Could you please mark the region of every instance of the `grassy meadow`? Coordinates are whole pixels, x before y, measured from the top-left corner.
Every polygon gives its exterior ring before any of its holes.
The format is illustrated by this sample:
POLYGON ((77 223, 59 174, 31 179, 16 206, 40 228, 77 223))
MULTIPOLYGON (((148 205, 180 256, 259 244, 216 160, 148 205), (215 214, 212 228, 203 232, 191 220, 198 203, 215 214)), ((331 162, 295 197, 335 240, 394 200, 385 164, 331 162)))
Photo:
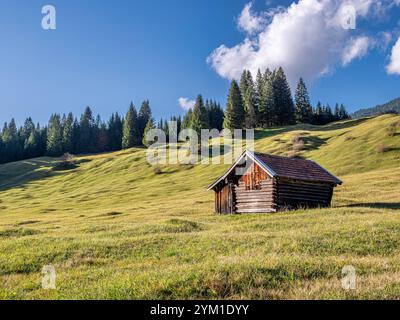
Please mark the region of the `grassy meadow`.
POLYGON ((227 165, 163 166, 156 170, 147 163, 144 149, 131 149, 114 153, 77 157, 78 167, 62 171, 55 170, 58 159, 42 158, 0 165, 0 299, 286 299, 400 299, 400 116, 386 115, 376 118, 353 120, 322 126, 301 125, 257 132, 256 151, 285 155, 297 155, 315 160, 343 180, 344 184, 335 190, 332 208, 295 211, 271 214, 233 215, 214 215, 214 195, 204 188, 227 169, 227 165), (53 265, 57 272, 57 290, 41 289, 41 270, 44 265, 53 265), (341 285, 341 270, 346 265, 353 265, 357 272, 357 288, 346 292, 341 285))

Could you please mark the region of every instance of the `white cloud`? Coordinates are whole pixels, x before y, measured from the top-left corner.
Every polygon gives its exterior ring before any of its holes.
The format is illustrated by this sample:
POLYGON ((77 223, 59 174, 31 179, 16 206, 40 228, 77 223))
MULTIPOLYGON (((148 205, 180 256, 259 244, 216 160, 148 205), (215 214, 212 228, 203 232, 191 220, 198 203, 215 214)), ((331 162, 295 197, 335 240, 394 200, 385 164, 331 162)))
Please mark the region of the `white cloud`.
POLYGON ((343 66, 347 66, 350 62, 357 58, 361 58, 367 54, 368 50, 371 45, 371 40, 367 37, 364 36, 353 39, 351 39, 346 47, 343 52, 342 57, 342 64, 343 66))
POLYGON ((265 23, 265 19, 261 16, 255 14, 251 11, 252 5, 252 3, 247 3, 249 4, 246 4, 240 15, 238 19, 238 28, 250 34, 259 31, 263 28, 265 23))
POLYGON ((186 98, 180 97, 178 100, 178 102, 181 108, 185 110, 188 110, 194 107, 195 103, 195 100, 193 100, 186 98))
POLYGON ((390 61, 389 65, 387 67, 387 72, 390 74, 399 74, 400 76, 400 36, 396 43, 392 49, 390 61))
MULTIPOLYGON (((344 5, 353 5, 356 10, 358 20, 372 18, 382 6, 389 6, 390 1, 383 0, 379 1, 373 0, 299 0, 283 10, 269 10, 263 13, 251 14, 251 4, 246 5, 250 17, 259 17, 270 16, 270 20, 263 24, 263 28, 252 36, 248 35, 244 41, 232 47, 222 45, 214 50, 206 60, 221 77, 229 79, 238 79, 243 69, 249 69, 254 75, 260 67, 261 71, 267 68, 273 69, 282 66, 285 70, 292 85, 301 76, 310 81, 333 71, 339 64, 346 65, 354 59, 364 56, 373 47, 371 39, 361 35, 359 30, 347 30, 342 27, 343 18, 339 14, 344 5), (353 38, 356 31, 358 36, 353 38)), ((255 30, 260 24, 253 21, 246 30, 255 30)))

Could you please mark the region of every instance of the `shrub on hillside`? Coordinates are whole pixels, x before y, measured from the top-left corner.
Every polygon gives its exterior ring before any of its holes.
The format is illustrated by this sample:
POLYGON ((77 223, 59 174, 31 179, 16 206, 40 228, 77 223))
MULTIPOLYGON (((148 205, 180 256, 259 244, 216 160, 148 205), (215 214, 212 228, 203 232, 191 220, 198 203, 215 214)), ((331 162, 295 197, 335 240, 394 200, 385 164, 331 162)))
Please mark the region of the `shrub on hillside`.
POLYGON ((300 136, 297 135, 293 137, 291 143, 292 141, 292 150, 296 152, 298 152, 304 149, 305 145, 304 141, 302 140, 300 136))
POLYGON ((397 132, 397 128, 400 127, 400 121, 396 122, 395 122, 390 125, 387 129, 387 133, 389 137, 391 137, 395 136, 397 132))
POLYGON ((388 147, 384 144, 380 144, 377 148, 378 153, 384 153, 390 151, 390 148, 388 147))
POLYGON ((347 136, 343 139, 346 141, 351 141, 357 139, 355 137, 350 135, 351 136, 347 136))
POLYGON ((162 174, 163 173, 160 167, 156 166, 154 167, 153 168, 153 172, 157 175, 162 174))
POLYGON ((74 160, 74 156, 68 153, 66 153, 61 156, 60 160, 53 168, 54 171, 61 171, 75 169, 77 166, 75 161, 74 160))

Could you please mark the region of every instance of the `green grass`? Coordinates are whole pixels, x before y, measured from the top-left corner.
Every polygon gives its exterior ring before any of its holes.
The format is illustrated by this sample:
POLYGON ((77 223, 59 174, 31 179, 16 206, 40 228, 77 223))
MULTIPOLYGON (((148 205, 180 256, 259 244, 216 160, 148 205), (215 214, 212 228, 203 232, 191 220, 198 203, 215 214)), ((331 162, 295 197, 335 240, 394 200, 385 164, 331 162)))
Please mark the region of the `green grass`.
POLYGON ((183 298, 240 299, 400 299, 400 128, 395 135, 387 135, 387 127, 400 120, 399 116, 388 116, 337 123, 322 127, 304 125, 257 132, 256 151, 284 154, 296 153, 300 156, 316 160, 343 180, 344 184, 336 190, 332 208, 270 214, 221 216, 213 214, 213 194, 204 188, 226 170, 227 165, 164 166, 158 174, 145 162, 145 149, 133 149, 114 153, 81 157, 78 168, 65 171, 53 171, 57 159, 39 158, 0 166, 0 299, 179 299, 183 298), (41 272, 43 265, 53 264, 57 272, 57 290, 41 289, 41 272), (346 265, 353 265, 357 271, 357 290, 347 291, 341 288, 341 270, 346 265), (294 148, 293 139, 296 135, 305 143, 299 150, 294 148), (383 152, 380 147, 383 143, 386 147, 383 152))

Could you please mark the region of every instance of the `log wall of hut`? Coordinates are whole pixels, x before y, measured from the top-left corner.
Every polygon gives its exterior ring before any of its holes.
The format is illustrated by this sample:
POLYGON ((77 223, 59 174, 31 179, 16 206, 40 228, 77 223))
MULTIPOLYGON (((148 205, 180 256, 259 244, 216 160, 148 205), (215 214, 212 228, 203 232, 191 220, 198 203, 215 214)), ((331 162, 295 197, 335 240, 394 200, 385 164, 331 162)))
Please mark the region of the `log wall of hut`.
POLYGON ((325 207, 330 207, 333 194, 334 185, 327 183, 309 182, 280 177, 272 178, 263 170, 257 164, 253 163, 243 176, 237 176, 233 174, 220 183, 215 189, 215 211, 218 213, 228 214, 233 213, 264 213, 275 212, 287 209, 325 207))
POLYGON ((235 212, 240 213, 261 213, 276 212, 276 199, 275 184, 274 180, 257 165, 253 163, 246 173, 239 179, 233 190, 235 206, 235 212))
POLYGON ((230 184, 225 184, 218 186, 216 190, 215 191, 215 210, 217 213, 221 213, 225 214, 229 213, 233 213, 234 209, 233 204, 232 185, 230 184))
POLYGON ((322 207, 328 207, 331 203, 333 192, 333 185, 328 184, 291 180, 293 179, 278 178, 276 184, 278 197, 277 198, 277 204, 280 209, 289 209, 305 207, 309 208, 322 207))

